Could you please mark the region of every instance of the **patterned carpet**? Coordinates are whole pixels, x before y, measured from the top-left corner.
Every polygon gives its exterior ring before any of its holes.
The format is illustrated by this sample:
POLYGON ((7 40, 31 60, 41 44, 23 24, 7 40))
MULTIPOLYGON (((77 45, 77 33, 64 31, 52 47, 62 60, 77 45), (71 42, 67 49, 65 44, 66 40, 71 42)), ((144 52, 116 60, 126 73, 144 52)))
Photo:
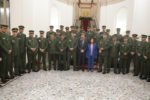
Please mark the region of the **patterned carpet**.
POLYGON ((46 72, 41 70, 41 71, 36 73, 34 72, 27 74, 24 75, 15 80, 4 87, 0 88, 0 100, 150 100, 150 83, 148 83, 143 80, 141 80, 137 77, 133 77, 131 73, 126 75, 117 75, 113 73, 103 75, 102 73, 92 72, 86 72, 88 71, 83 72, 81 71, 75 72, 71 71, 73 70, 60 72, 61 71, 48 71, 46 72))

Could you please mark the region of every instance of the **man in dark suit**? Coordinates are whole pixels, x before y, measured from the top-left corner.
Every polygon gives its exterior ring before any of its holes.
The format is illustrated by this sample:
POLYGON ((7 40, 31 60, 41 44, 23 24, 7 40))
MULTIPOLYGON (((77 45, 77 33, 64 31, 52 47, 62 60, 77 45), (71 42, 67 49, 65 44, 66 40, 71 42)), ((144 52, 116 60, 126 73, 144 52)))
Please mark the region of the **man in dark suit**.
POLYGON ((79 40, 78 47, 78 63, 79 69, 81 65, 82 71, 84 71, 85 59, 85 53, 88 43, 86 39, 85 41, 85 35, 81 35, 81 40, 79 40))

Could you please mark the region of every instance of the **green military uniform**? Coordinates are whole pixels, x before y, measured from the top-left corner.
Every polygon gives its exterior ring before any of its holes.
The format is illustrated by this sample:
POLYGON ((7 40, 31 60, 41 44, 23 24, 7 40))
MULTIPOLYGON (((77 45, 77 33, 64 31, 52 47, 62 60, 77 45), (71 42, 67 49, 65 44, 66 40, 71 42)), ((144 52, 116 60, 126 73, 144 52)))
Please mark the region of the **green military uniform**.
MULTIPOLYGON (((26 35, 24 33, 20 33, 20 31, 17 35, 17 36, 19 40, 19 45, 20 53, 19 51, 20 55, 21 55, 19 60, 21 68, 21 72, 22 74, 25 73, 26 67, 26 35)), ((20 27, 19 25, 19 31, 20 29, 23 30, 24 28, 25 27, 21 25, 20 27)))
POLYGON ((106 32, 108 41, 112 42, 110 41, 112 41, 112 36, 110 34, 110 29, 106 29, 106 32))
POLYGON ((79 38, 81 35, 80 31, 78 29, 80 28, 77 26, 75 26, 76 30, 75 32, 75 36, 79 39, 79 38))
POLYGON ((64 26, 62 25, 60 25, 60 33, 65 33, 64 28, 64 26))
POLYGON ((46 33, 46 38, 49 38, 51 33, 55 33, 53 30, 54 26, 50 26, 50 28, 51 30, 46 33))
MULTIPOLYGON (((87 32, 86 31, 86 36, 89 43, 91 41, 89 40, 95 36, 95 33, 91 31, 87 32)), ((95 41, 95 38, 94 39, 95 41)))
POLYGON ((98 46, 98 44, 101 39, 100 35, 99 34, 100 29, 96 29, 96 33, 94 37, 96 43, 98 46))
POLYGON ((117 35, 116 33, 117 39, 118 41, 123 42, 123 38, 121 34, 120 35, 120 30, 122 29, 118 28, 117 29, 117 35))
MULTIPOLYGON (((110 34, 110 29, 106 29, 107 39, 111 44, 112 42, 112 36, 110 34)), ((110 71, 111 63, 111 59, 112 58, 108 57, 108 61, 107 65, 108 63, 107 68, 109 74, 110 71)), ((111 46, 108 48, 108 56, 110 56, 111 46)))
MULTIPOLYGON (((48 46, 47 39, 43 37, 39 37, 38 40, 39 45, 38 52, 38 70, 40 70, 41 60, 42 58, 43 68, 45 71, 46 69, 46 50, 48 46), (40 50, 45 50, 43 52, 40 50)), ((40 31, 40 34, 44 34, 44 31, 40 31)))
POLYGON ((147 40, 146 42, 147 35, 142 35, 142 38, 144 38, 141 42, 141 52, 142 50, 141 58, 142 56, 141 61, 142 61, 140 75, 141 80, 142 79, 146 79, 146 74, 145 76, 146 71, 146 67, 147 59, 146 59, 143 57, 148 55, 147 52, 146 48, 147 46, 147 40), (145 39, 145 40, 144 41, 144 39, 145 39))
MULTIPOLYGON (((17 33, 16 36, 14 35, 11 36, 12 52, 12 65, 14 69, 15 73, 15 75, 21 75, 21 70, 22 72, 21 68, 20 61, 19 63, 20 57, 20 50, 19 45, 20 47, 19 42, 19 40, 17 36, 17 33)), ((12 31, 15 32, 19 31, 18 30, 17 28, 13 28, 12 31)), ((15 33, 13 33, 13 34, 14 34, 15 33)), ((22 55, 21 54, 21 56, 22 56, 22 55)))
MULTIPOLYGON (((127 29, 125 37, 126 36, 128 38, 128 42, 129 44, 131 49, 132 43, 132 38, 130 36, 130 30, 128 30, 127 29)), ((131 54, 129 52, 128 57, 127 69, 127 73, 129 73, 130 69, 131 58, 132 58, 131 54)), ((130 50, 130 52, 131 52, 131 51, 130 50)))
POLYGON ((119 55, 120 43, 121 42, 117 41, 117 36, 115 35, 113 35, 112 38, 116 38, 116 40, 113 40, 111 43, 110 56, 110 64, 111 66, 113 62, 114 72, 115 73, 117 74, 118 72, 118 67, 117 69, 119 55))
POLYGON ((149 69, 150 64, 149 66, 150 58, 150 42, 146 44, 146 47, 143 53, 143 55, 145 62, 144 66, 142 66, 143 68, 142 67, 143 71, 141 72, 143 72, 142 77, 144 79, 150 78, 149 76, 148 78, 148 74, 150 67, 149 69))
MULTIPOLYGON (((120 57, 119 68, 119 72, 120 74, 120 70, 123 74, 126 74, 127 72, 127 67, 128 59, 128 55, 130 52, 130 46, 128 42, 122 42, 120 45, 120 57), (126 53, 126 54, 125 55, 125 53, 126 53)), ((126 35, 124 38, 125 39, 126 38, 127 39, 126 35)))
MULTIPOLYGON (((58 66, 59 54, 59 50, 56 45, 55 59, 56 57, 55 61, 56 59, 56 67, 58 70, 58 66)), ((55 36, 56 41, 60 40, 60 30, 58 28, 56 31, 57 34, 55 36)), ((56 43, 57 45, 57 42, 56 43)))
POLYGON ((66 39, 70 38, 70 34, 69 27, 64 28, 66 29, 65 35, 65 39, 66 39))
MULTIPOLYGON (((137 52, 138 41, 135 39, 134 41, 132 38, 131 42, 130 55, 132 56, 128 56, 132 58, 128 58, 132 60, 133 58, 134 70, 134 76, 137 76, 137 73, 138 69, 136 63, 136 59, 137 55, 136 50, 137 52)), ((133 34, 132 36, 133 38, 137 38, 137 34, 133 34)))
POLYGON ((57 29, 55 35, 56 39, 59 40, 60 38, 60 31, 61 30, 57 29))
MULTIPOLYGON (((1 31, 0 34, 0 46, 2 51, 3 59, 3 63, 1 67, 1 76, 2 82, 6 82, 6 78, 10 77, 8 75, 8 70, 10 72, 11 78, 13 78, 13 74, 11 68, 12 68, 11 65, 11 52, 9 52, 11 49, 12 51, 12 49, 10 41, 10 35, 9 37, 6 33, 1 31)), ((5 25, 1 25, 1 28, 6 28, 9 26, 5 25)))
POLYGON ((136 74, 137 77, 139 75, 141 71, 142 61, 142 56, 143 52, 142 45, 141 41, 138 41, 137 45, 136 58, 136 63, 137 67, 135 72, 136 74))
MULTIPOLYGON (((9 72, 10 73, 10 77, 13 78, 14 77, 13 72, 12 66, 11 63, 11 59, 12 47, 10 37, 7 33, 3 32, 1 32, 1 36, 0 37, 1 37, 0 42, 0 47, 2 48, 4 57, 3 60, 3 66, 2 71, 3 69, 2 73, 2 77, 3 79, 8 78, 9 78, 8 73, 9 72), (11 51, 9 54, 8 51, 11 50, 11 51)), ((7 25, 3 25, 2 27, 7 27, 5 28, 9 27, 7 25)))
POLYGON ((147 82, 150 82, 150 66, 149 68, 150 64, 150 35, 148 38, 148 42, 146 48, 146 52, 145 52, 147 56, 147 61, 146 68, 147 82))
MULTIPOLYGON (((107 40, 107 36, 105 40, 103 37, 103 39, 99 41, 98 47, 99 51, 99 59, 98 57, 99 63, 99 68, 98 72, 101 72, 102 70, 102 65, 104 64, 103 74, 104 74, 109 70, 107 70, 108 56, 108 50, 110 46, 110 42, 107 40), (103 47, 103 51, 102 49, 103 47)), ((105 32, 103 35, 107 35, 105 32)))
MULTIPOLYGON (((49 68, 49 70, 51 70, 52 62, 53 60, 54 70, 56 70, 56 59, 58 58, 56 54, 57 49, 56 51, 57 38, 56 37, 52 37, 48 39, 48 46, 47 50, 48 54, 49 68)), ((54 36, 54 33, 49 34, 52 35, 54 36)))
MULTIPOLYGON (((31 70, 31 67, 32 67, 32 69, 33 71, 36 71, 35 64, 36 63, 36 56, 38 52, 38 41, 37 41, 37 38, 34 37, 28 37, 26 41, 26 46, 27 46, 27 55, 28 55, 28 73, 30 73, 31 70), (32 51, 32 48, 34 48, 35 49, 35 51, 32 51), (32 65, 32 66, 31 66, 32 65)), ((32 30, 29 31, 29 34, 34 34, 34 31, 32 30)))
MULTIPOLYGON (((77 37, 73 36, 72 35, 70 39, 68 39, 68 53, 67 57, 68 55, 67 59, 68 57, 67 62, 67 69, 70 69, 70 66, 71 56, 73 60, 73 69, 74 71, 77 70, 76 66, 76 62, 77 50, 76 52, 78 41, 77 37), (69 50, 72 48, 74 50, 69 50)), ((75 34, 72 30, 71 34, 75 34)))
MULTIPOLYGON (((64 38, 60 38, 62 39, 58 40, 56 45, 59 52, 58 53, 59 57, 58 64, 58 70, 62 70, 60 71, 65 70, 67 69, 66 66, 66 54, 67 44, 67 40, 64 38)), ((64 35, 62 32, 61 37, 65 36, 65 33, 64 35)))

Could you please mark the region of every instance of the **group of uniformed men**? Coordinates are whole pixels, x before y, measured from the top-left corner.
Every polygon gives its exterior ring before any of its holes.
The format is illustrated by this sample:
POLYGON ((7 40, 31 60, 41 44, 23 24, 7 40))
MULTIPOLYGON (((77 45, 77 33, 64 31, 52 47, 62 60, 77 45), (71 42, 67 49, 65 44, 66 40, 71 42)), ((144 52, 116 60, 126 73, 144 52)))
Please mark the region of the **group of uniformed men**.
POLYGON ((138 76, 142 79, 146 79, 150 83, 150 36, 142 35, 141 41, 137 41, 137 34, 132 34, 132 37, 130 37, 130 31, 126 31, 126 35, 122 36, 120 33, 121 28, 117 28, 117 33, 111 36, 110 33, 110 29, 106 29, 106 26, 102 26, 102 32, 94 26, 93 26, 92 30, 89 26, 86 33, 83 29, 76 26, 71 26, 69 31, 69 26, 65 28, 66 30, 64 31, 64 27, 65 26, 61 25, 59 30, 58 28, 54 33, 54 27, 50 25, 50 30, 46 34, 46 39, 44 36, 44 31, 39 31, 39 38, 34 36, 34 30, 29 30, 29 38, 24 33, 24 29, 25 27, 21 25, 17 28, 12 28, 12 34, 8 34, 8 25, 0 25, 0 74, 1 80, 4 84, 8 79, 11 79, 19 75, 19 76, 27 72, 30 74, 31 70, 35 72, 39 71, 42 63, 44 71, 53 69, 56 70, 70 70, 71 60, 73 61, 73 70, 76 71, 80 70, 80 66, 83 72, 84 71, 85 61, 84 62, 87 43, 89 43, 91 38, 93 38, 97 46, 98 50, 98 57, 95 59, 99 67, 98 72, 103 72, 103 74, 110 72, 110 69, 113 65, 114 73, 118 74, 121 72, 125 74, 130 72, 130 64, 133 60, 134 68, 134 76, 138 76), (48 69, 46 62, 46 55, 48 55, 48 69), (26 62, 26 60, 26 53, 28 58, 26 62), (85 46, 81 44, 86 43, 85 46), (148 41, 146 40, 148 36, 148 41), (38 60, 35 59, 38 58, 38 60))

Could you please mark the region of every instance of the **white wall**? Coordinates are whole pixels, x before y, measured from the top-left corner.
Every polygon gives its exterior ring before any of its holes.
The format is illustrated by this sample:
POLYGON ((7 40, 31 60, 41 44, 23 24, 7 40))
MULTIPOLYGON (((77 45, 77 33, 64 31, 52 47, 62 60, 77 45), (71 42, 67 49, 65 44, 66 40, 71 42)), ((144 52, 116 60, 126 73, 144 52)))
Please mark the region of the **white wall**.
MULTIPOLYGON (((126 28, 127 30, 131 30, 132 33, 140 34, 139 35, 140 38, 141 34, 145 34, 150 36, 150 8, 149 3, 150 5, 150 0, 126 0, 124 1, 116 4, 105 6, 104 6, 101 8, 100 27, 103 25, 106 25, 107 27, 107 28, 111 29, 111 34, 114 34, 116 30, 117 24, 117 16, 118 12, 122 9, 126 9, 127 11, 127 23, 126 28)), ((125 34, 125 31, 122 31, 122 34, 125 34)))
POLYGON ((56 0, 10 0, 10 6, 11 16, 10 14, 11 22, 11 28, 16 27, 19 25, 23 25, 27 28, 25 28, 25 32, 28 36, 28 30, 32 29, 35 30, 35 34, 39 34, 39 30, 41 30, 48 31, 51 24, 54 24, 55 28, 55 29, 60 27, 57 25, 61 25, 62 24, 66 26, 71 26, 72 24, 72 16, 73 10, 72 6, 62 3, 56 0))
POLYGON ((133 24, 132 30, 133 32, 139 34, 139 35, 144 34, 148 35, 149 37, 150 35, 150 0, 135 0, 134 7, 134 11, 133 22, 132 26, 133 24))
MULTIPOLYGON (((100 23, 99 21, 100 25, 100 29, 102 25, 106 25, 107 27, 107 28, 111 29, 111 34, 114 34, 116 32, 117 22, 117 15, 121 8, 122 9, 126 9, 127 11, 127 24, 126 29, 132 29, 132 24, 133 10, 134 0, 126 0, 124 1, 119 3, 106 6, 101 7, 100 16, 100 23)), ((122 34, 126 34, 124 32, 126 31, 122 30, 122 34)))

